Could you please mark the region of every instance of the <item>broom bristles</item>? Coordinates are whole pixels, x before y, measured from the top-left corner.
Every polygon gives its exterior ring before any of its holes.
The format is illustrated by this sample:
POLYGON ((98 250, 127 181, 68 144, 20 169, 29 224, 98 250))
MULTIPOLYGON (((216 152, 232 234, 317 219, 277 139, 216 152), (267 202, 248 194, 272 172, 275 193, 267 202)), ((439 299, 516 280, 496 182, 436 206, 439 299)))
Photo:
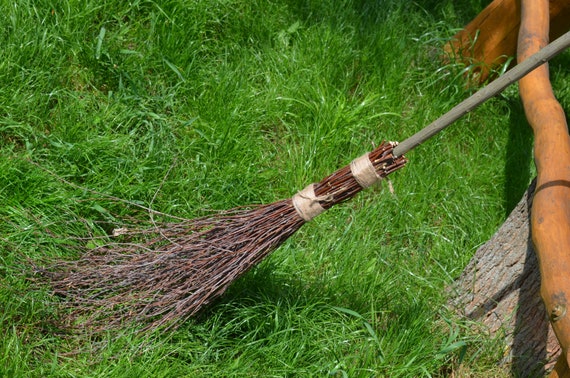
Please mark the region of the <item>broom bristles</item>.
MULTIPOLYGON (((96 332, 116 328, 132 322, 143 324, 146 331, 160 327, 175 327, 198 312, 225 292, 234 281, 262 260, 298 230, 308 220, 301 217, 291 198, 266 205, 258 205, 247 208, 239 208, 192 220, 168 224, 142 233, 147 235, 147 241, 114 243, 90 250, 78 260, 58 263, 44 272, 48 278, 54 293, 64 297, 63 305, 71 310, 64 322, 68 327, 80 327, 96 332)), ((312 186, 319 205, 324 209, 349 199, 363 189, 353 175, 350 166, 346 166, 312 186)), ((406 158, 392 156, 393 143, 384 143, 368 155, 378 178, 382 178, 406 164, 406 158)))

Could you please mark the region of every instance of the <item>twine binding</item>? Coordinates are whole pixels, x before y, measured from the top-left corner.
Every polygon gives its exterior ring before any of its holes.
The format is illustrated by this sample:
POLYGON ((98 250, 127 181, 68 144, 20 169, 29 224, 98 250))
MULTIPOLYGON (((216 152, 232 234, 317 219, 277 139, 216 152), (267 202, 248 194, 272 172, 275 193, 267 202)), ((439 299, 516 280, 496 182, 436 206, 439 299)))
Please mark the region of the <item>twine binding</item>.
POLYGON ((382 179, 380 175, 377 172, 369 158, 369 153, 368 153, 358 158, 353 160, 350 165, 351 172, 354 178, 364 190, 382 179))
POLYGON ((311 220, 326 210, 321 206, 319 202, 319 198, 315 195, 314 188, 314 184, 310 184, 302 190, 295 194, 292 198, 293 205, 299 216, 307 222, 311 220))

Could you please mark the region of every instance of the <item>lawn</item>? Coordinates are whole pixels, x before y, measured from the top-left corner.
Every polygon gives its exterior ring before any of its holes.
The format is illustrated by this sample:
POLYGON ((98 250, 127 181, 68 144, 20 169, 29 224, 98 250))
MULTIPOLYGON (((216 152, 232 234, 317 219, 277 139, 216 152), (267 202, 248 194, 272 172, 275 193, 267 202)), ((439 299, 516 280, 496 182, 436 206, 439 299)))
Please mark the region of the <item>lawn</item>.
MULTIPOLYGON (((411 162, 386 182, 327 212, 308 224, 252 271, 238 280, 216 304, 174 331, 139 334, 134 324, 104 335, 70 337, 57 327, 60 300, 29 280, 33 265, 41 266, 55 259, 76 259, 78 246, 91 246, 90 238, 106 236, 110 229, 127 221, 150 222, 149 208, 185 219, 248 204, 269 203, 288 197, 373 148, 383 140, 404 140, 471 94, 463 76, 471 67, 441 61, 442 45, 482 9, 489 1, 242 0, 24 1, 2 1, 0 20, 0 223, 0 377, 286 377, 299 376, 372 377, 448 376, 454 373, 477 376, 499 376, 510 369, 501 365, 503 342, 478 333, 448 309, 445 288, 457 278, 477 248, 494 233, 523 194, 534 174, 531 136, 515 85, 407 155, 411 162)), ((551 62, 552 81, 561 104, 570 109, 568 52, 551 62)))

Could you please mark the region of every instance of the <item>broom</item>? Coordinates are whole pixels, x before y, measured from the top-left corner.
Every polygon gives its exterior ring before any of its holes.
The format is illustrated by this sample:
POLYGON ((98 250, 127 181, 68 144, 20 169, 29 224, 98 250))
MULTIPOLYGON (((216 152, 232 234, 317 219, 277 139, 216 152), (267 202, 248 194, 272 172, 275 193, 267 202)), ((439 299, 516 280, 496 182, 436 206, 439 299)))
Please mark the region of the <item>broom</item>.
POLYGON ((42 270, 55 294, 64 297, 62 305, 70 310, 64 320, 69 327, 77 327, 77 323, 94 332, 117 328, 128 322, 144 323, 143 330, 151 330, 159 327, 174 328, 222 295, 233 282, 258 263, 299 229, 302 225, 336 204, 344 202, 406 164, 405 153, 417 146, 565 49, 570 45, 570 31, 564 35, 465 100, 425 128, 401 143, 385 142, 368 154, 364 155, 318 182, 310 185, 290 198, 270 204, 239 208, 196 219, 166 224, 138 232, 115 230, 126 242, 117 242, 94 248, 75 261, 59 262, 50 268, 42 270), (146 238, 143 242, 135 240, 129 241, 129 237, 142 235, 146 238))

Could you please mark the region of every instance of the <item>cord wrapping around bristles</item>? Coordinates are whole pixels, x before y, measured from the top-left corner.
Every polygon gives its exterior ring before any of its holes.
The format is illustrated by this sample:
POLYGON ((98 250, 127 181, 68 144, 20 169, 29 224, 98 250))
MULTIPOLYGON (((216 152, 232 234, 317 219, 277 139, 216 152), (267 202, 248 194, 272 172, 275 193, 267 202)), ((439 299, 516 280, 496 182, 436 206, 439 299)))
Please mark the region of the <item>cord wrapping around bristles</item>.
MULTIPOLYGON (((326 201, 320 201, 321 206, 326 209, 350 199, 365 188, 354 177, 351 168, 351 164, 338 170, 322 180, 314 186, 315 194, 317 197, 328 196, 326 201)), ((397 143, 395 142, 383 142, 380 146, 368 154, 368 158, 375 170, 375 174, 378 178, 376 181, 384 178, 405 165, 407 160, 404 156, 394 157, 393 150, 397 143)))
MULTIPOLYGON (((109 244, 89 250, 77 261, 60 262, 38 272, 48 279, 55 294, 64 297, 63 306, 71 310, 64 322, 68 327, 96 332, 121 327, 127 322, 143 324, 146 330, 164 326, 175 327, 207 306, 226 291, 233 282, 261 261, 299 229, 308 219, 338 203, 348 200, 364 188, 353 176, 350 166, 345 166, 291 198, 270 204, 239 208, 192 220, 155 226, 148 230, 132 231, 121 229, 109 244), (307 197, 312 209, 306 217, 301 216, 294 202, 304 201, 307 197)), ((393 156, 394 143, 383 143, 367 157, 381 179, 406 164, 406 158, 393 156)))
POLYGON ((292 198, 292 203, 300 217, 307 222, 311 220, 326 210, 321 206, 319 201, 322 201, 328 199, 325 197, 316 197, 314 190, 314 184, 310 184, 302 190, 295 194, 292 198))
POLYGON ((381 176, 377 173, 374 167, 369 158, 368 153, 352 161, 350 165, 351 173, 355 179, 363 189, 367 188, 371 186, 377 182, 381 180, 381 176))

